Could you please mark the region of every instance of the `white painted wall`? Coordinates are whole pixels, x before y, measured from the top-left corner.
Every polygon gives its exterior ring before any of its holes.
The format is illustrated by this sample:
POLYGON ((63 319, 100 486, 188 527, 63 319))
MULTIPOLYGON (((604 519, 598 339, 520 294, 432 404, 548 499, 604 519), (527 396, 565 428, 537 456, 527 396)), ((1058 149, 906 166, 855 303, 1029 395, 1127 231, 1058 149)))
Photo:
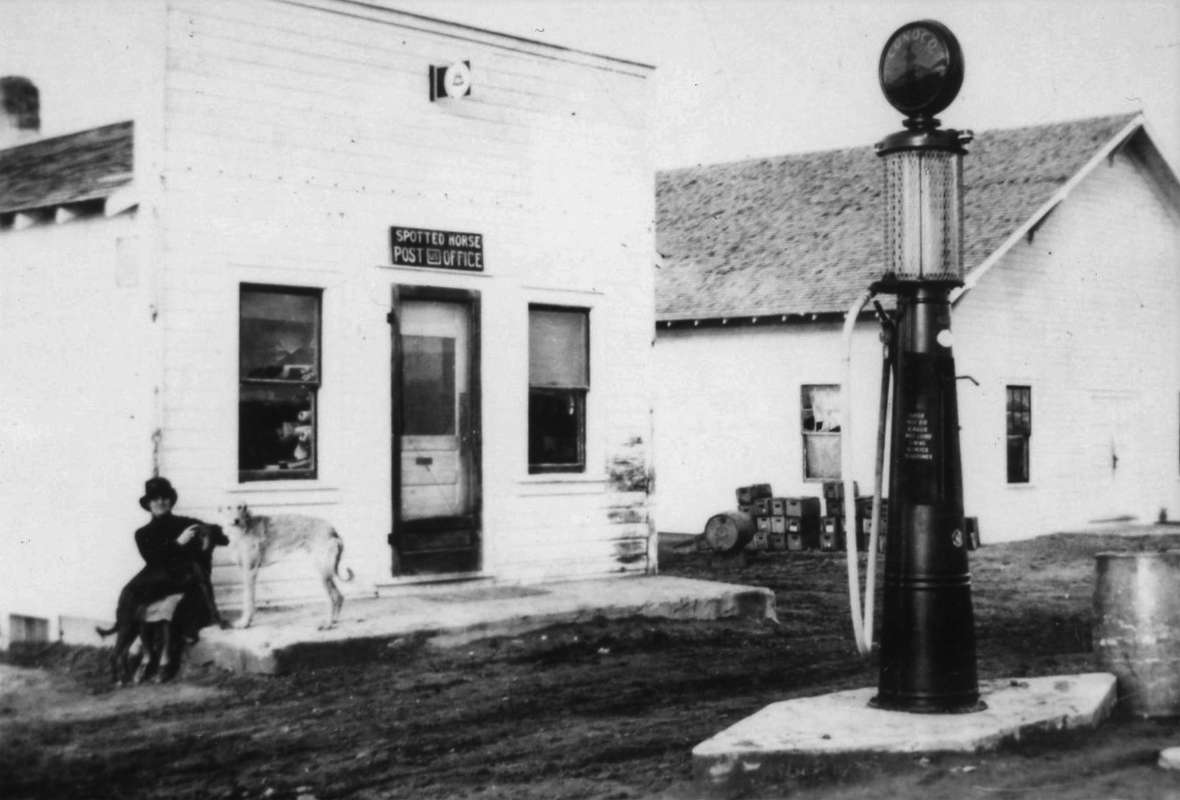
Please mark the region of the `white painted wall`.
MULTIPOLYGON (((804 480, 801 395, 803 384, 844 384, 844 350, 840 323, 818 323, 751 327, 659 328, 656 349, 656 413, 657 525, 662 532, 701 533, 710 515, 736 508, 735 488, 756 483, 770 483, 776 496, 822 496, 822 481, 804 480)), ((854 475, 862 494, 871 494, 882 355, 876 323, 859 322, 853 338, 852 437, 855 442, 854 475)))
MULTIPOLYGON (((979 518, 983 542, 1020 539, 1122 515, 1154 522, 1160 509, 1180 517, 1180 274, 1180 220, 1127 149, 1083 180, 1036 232, 1032 242, 1023 239, 954 308, 956 370, 980 382, 958 382, 966 513, 979 518), (1031 484, 1009 486, 1006 481, 1005 386, 1032 386, 1033 420, 1031 484), (1109 468, 1112 436, 1120 458, 1117 472, 1109 468)), ((801 481, 799 384, 840 382, 840 329, 831 324, 768 327, 659 329, 655 351, 657 516, 660 531, 699 533, 709 515, 733 507, 735 487, 756 482, 771 482, 776 494, 819 496, 822 486, 801 481)), ((855 478, 866 495, 871 485, 879 366, 875 327, 859 325, 854 370, 867 379, 854 388, 857 429, 855 478)))
POLYGON ((0 422, 0 528, 5 532, 0 557, 0 632, 7 637, 8 614, 48 618, 56 629, 56 615, 112 616, 118 589, 139 557, 131 535, 144 517, 136 502, 150 471, 154 368, 150 299, 150 269, 144 261, 134 214, 108 219, 100 217, 0 232, 0 364, 4 364, 3 418, 0 422))

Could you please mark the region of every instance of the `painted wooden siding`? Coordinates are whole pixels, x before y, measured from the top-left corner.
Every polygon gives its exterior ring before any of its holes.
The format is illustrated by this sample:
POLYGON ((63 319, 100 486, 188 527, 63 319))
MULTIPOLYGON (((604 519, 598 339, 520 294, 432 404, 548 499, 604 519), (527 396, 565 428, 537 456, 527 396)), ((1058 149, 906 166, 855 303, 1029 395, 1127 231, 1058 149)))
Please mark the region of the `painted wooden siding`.
POLYGON ((1180 318, 1180 221, 1158 196, 1140 162, 1125 151, 1090 174, 1028 239, 1022 239, 954 310, 958 366, 981 382, 979 387, 960 383, 968 513, 979 513, 984 541, 1015 539, 1125 515, 1152 522, 1162 508, 1175 517, 1180 511, 1180 318), (1005 386, 1032 386, 1031 483, 1008 485, 1005 470, 1005 386), (1119 457, 1117 470, 1111 468, 1112 441, 1119 457))
MULTIPOLYGON (((803 478, 801 386, 812 384, 844 384, 842 332, 837 323, 804 326, 717 328, 659 330, 656 348, 656 412, 657 524, 661 531, 700 534, 710 515, 736 508, 735 489, 745 484, 770 483, 776 496, 822 496, 822 482, 803 478)), ((872 492, 875 433, 881 370, 881 349, 875 323, 860 323, 854 335, 853 380, 854 477, 864 495, 872 492)))
POLYGON ((52 638, 57 639, 57 615, 112 617, 119 588, 141 565, 131 533, 145 521, 136 501, 151 470, 153 391, 160 365, 151 322, 150 267, 143 256, 134 214, 108 219, 100 217, 0 232, 0 312, 4 333, 0 338, 0 363, 4 364, 3 420, 0 424, 0 486, 4 487, 0 526, 4 532, 4 550, 0 561, 0 634, 7 631, 9 613, 49 619, 52 638))
POLYGON ((346 562, 363 574, 358 590, 388 577, 390 514, 390 332, 386 320, 393 283, 462 287, 480 292, 482 310, 485 567, 498 577, 543 577, 646 568, 630 554, 647 546, 646 505, 611 480, 611 465, 623 457, 646 463, 651 418, 647 375, 652 327, 651 268, 652 172, 645 156, 647 69, 406 17, 350 3, 216 2, 178 0, 170 4, 164 130, 164 247, 168 278, 163 304, 169 357, 165 401, 164 469, 190 492, 192 511, 214 516, 219 505, 244 501, 260 512, 301 509, 333 520, 346 541, 346 562), (240 282, 309 286, 323 289, 323 387, 319 395, 319 481, 238 484, 236 474, 236 403, 237 293, 240 282), (591 308, 592 352, 586 475, 540 480, 527 474, 525 431, 527 404, 527 306, 531 301, 591 308), (485 274, 388 268, 390 225, 479 232, 485 236, 485 274), (458 102, 428 102, 427 67, 470 59, 474 78, 473 96, 458 102), (610 509, 626 501, 639 509, 624 522, 612 517, 610 509), (551 516, 555 505, 577 522, 551 516))
MULTIPOLYGON (((1127 150, 1086 178, 1027 240, 1015 246, 954 309, 956 371, 980 381, 958 383, 966 513, 979 518, 984 542, 1018 539, 1083 525, 1095 519, 1129 516, 1152 522, 1162 508, 1174 519, 1180 514, 1180 221, 1156 190, 1140 163, 1127 150), (1006 484, 1005 386, 1031 385, 1033 410, 1031 484, 1006 484), (1112 437, 1119 454, 1118 470, 1110 470, 1112 437)), ((699 533, 708 515, 733 507, 735 486, 768 481, 779 494, 819 495, 820 486, 801 482, 799 384, 841 382, 840 328, 818 324, 798 327, 659 329, 655 348, 658 524, 663 531, 699 533)), ((855 355, 855 476, 865 494, 871 484, 879 366, 875 326, 859 325, 855 355)))

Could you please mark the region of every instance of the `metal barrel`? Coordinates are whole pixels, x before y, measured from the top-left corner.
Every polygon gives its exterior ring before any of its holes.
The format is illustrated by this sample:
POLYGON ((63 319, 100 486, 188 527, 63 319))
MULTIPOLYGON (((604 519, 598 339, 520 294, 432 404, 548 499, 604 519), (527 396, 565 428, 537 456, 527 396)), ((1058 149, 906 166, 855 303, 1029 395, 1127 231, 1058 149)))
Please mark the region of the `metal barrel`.
POLYGON ((1139 717, 1168 717, 1180 715, 1180 550, 1147 552, 1109 552, 1096 554, 1096 579, 1094 597, 1093 645, 1100 668, 1114 674, 1117 679, 1120 711, 1139 717))
POLYGON ((704 537, 714 551, 719 552, 736 552, 742 549, 753 537, 755 530, 755 524, 752 517, 747 513, 735 510, 719 513, 713 516, 707 521, 704 531, 704 537))

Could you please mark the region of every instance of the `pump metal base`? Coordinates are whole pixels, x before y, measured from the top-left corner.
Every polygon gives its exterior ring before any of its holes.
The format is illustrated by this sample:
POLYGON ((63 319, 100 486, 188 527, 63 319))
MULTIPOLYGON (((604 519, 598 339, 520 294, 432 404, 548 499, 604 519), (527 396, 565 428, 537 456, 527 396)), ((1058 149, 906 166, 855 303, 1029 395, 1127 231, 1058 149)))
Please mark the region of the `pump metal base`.
POLYGON ((967 701, 960 703, 941 703, 929 700, 917 699, 910 701, 897 702, 885 701, 878 695, 869 700, 868 705, 873 708, 890 711, 896 711, 920 714, 967 714, 986 710, 988 706, 983 700, 967 701))

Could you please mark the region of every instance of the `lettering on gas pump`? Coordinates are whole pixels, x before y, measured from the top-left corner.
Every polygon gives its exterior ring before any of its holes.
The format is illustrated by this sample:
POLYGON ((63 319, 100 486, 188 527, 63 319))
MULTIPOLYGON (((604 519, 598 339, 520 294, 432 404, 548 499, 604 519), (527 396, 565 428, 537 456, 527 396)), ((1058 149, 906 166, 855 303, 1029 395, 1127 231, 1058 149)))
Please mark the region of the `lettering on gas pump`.
POLYGON ((916 409, 909 412, 905 417, 904 438, 904 456, 907 460, 924 461, 934 461, 933 442, 934 438, 926 411, 922 409, 916 409))

